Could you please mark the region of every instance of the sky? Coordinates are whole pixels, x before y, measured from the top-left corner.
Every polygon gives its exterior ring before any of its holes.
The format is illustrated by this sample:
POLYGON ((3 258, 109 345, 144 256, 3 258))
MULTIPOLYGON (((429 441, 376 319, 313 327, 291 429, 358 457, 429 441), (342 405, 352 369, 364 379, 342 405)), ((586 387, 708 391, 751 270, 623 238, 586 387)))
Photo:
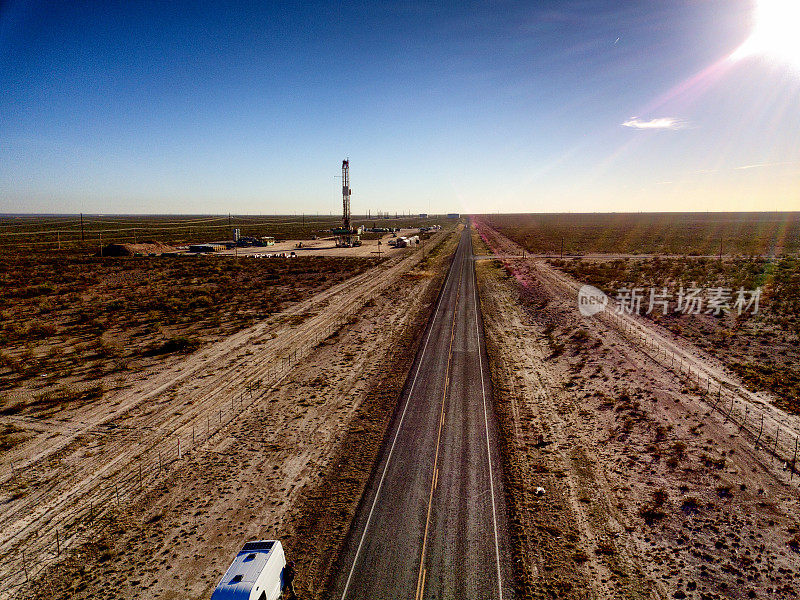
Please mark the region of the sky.
POLYGON ((0 0, 0 213, 336 214, 341 211, 341 160, 349 157, 353 212, 568 212, 800 210, 800 49, 794 39, 800 27, 796 0, 620 0, 359 3, 265 2, 48 2, 0 0), (766 29, 764 3, 779 5, 766 29))

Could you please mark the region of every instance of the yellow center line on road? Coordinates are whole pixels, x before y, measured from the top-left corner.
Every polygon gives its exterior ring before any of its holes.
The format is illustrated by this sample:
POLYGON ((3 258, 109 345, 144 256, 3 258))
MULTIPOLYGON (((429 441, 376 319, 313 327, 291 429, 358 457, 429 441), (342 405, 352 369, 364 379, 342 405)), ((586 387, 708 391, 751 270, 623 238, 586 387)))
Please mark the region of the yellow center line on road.
POLYGON ((461 285, 463 273, 463 268, 459 274, 459 278, 456 298, 451 327, 451 333, 448 351, 444 392, 442 397, 441 410, 432 475, 432 480, 427 511, 426 523, 424 533, 417 588, 415 596, 415 600, 421 600, 424 593, 424 586, 426 575, 426 570, 424 564, 426 554, 427 540, 431 516, 433 495, 438 478, 438 458, 442 431, 444 423, 445 412, 445 403, 449 387, 450 373, 450 368, 455 328, 455 321, 460 298, 461 285))

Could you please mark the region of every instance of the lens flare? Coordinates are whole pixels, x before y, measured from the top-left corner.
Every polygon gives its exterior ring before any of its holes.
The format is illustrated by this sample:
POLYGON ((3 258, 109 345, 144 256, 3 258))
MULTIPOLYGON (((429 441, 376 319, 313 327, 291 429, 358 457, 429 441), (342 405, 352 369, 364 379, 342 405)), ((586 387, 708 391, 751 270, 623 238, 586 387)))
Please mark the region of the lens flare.
POLYGON ((759 0, 756 8, 754 32, 734 53, 731 58, 738 59, 756 55, 765 56, 774 60, 787 63, 800 72, 800 0, 759 0))

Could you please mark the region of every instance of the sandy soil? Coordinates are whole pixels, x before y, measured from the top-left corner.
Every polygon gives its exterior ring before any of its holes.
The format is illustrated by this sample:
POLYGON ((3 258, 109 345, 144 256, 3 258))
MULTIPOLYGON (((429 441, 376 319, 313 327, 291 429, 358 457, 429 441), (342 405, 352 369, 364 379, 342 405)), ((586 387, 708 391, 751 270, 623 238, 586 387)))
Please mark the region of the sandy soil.
MULTIPOLYGON (((505 466, 517 553, 516 562, 525 598, 795 598, 799 556, 798 476, 786 471, 764 450, 755 450, 749 433, 709 408, 708 399, 670 368, 648 342, 607 320, 579 316, 572 290, 530 261, 504 264, 489 260, 479 262, 479 279, 498 410, 505 437, 505 466), (534 492, 540 485, 545 491, 541 497, 534 492)), ((712 372, 714 362, 697 349, 682 345, 678 350, 712 372)), ((490 234, 491 252, 519 256, 519 250, 490 234)), ((790 427, 792 418, 775 413, 790 427)), ((681 345, 680 340, 666 339, 662 342, 681 345)))
MULTIPOLYGON (((29 572, 64 554, 65 540, 74 550, 67 569, 76 588, 56 587, 67 598, 79 593, 87 597, 206 597, 232 556, 246 538, 278 536, 290 506, 295 506, 306 487, 317 482, 360 406, 360 400, 394 350, 392 344, 426 308, 428 295, 418 292, 432 283, 434 273, 418 266, 437 241, 436 237, 420 251, 405 253, 196 354, 175 367, 143 376, 108 404, 52 430, 49 439, 22 454, 13 471, 8 467, 1 509, 4 589, 25 579, 22 549, 29 572), (76 579, 73 568, 99 561, 103 568, 76 579), (95 537, 100 530, 112 540, 85 547, 87 536, 95 537), (145 507, 149 514, 141 521, 135 507, 145 507), (109 580, 121 582, 119 590, 107 585, 109 580), (124 549, 115 538, 126 537, 124 549), (182 445, 178 461, 178 438, 182 445)), ((23 586, 23 593, 49 593, 47 588, 23 586)))
MULTIPOLYGON (((800 416, 786 412, 776 405, 776 398, 765 393, 752 391, 715 356, 698 347, 691 341, 650 319, 634 314, 619 314, 611 309, 595 317, 633 343, 653 361, 678 375, 690 388, 705 392, 710 405, 741 426, 744 431, 774 453, 783 463, 795 460, 800 439, 800 416), (766 444, 765 439, 775 443, 766 444)), ((529 257, 500 259, 507 273, 512 274, 525 288, 530 281, 539 281, 576 303, 578 291, 582 284, 544 261, 529 257)), ((502 249, 502 255, 508 257, 520 257, 523 249, 497 231, 479 225, 480 232, 486 244, 495 249, 502 249)))

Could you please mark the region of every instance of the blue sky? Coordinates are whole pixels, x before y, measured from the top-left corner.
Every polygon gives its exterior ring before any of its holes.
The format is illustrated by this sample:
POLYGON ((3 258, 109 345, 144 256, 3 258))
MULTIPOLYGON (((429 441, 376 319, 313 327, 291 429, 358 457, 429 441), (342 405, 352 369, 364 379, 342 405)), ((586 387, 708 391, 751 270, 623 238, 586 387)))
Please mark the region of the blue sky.
POLYGON ((422 3, 334 3, 90 2, 47 3, 9 0, 0 9, 0 212, 259 213, 338 212, 340 203, 339 167, 343 158, 350 157, 353 211, 518 212, 800 209, 800 64, 757 54, 730 60, 754 29, 755 3, 745 0, 422 3))

